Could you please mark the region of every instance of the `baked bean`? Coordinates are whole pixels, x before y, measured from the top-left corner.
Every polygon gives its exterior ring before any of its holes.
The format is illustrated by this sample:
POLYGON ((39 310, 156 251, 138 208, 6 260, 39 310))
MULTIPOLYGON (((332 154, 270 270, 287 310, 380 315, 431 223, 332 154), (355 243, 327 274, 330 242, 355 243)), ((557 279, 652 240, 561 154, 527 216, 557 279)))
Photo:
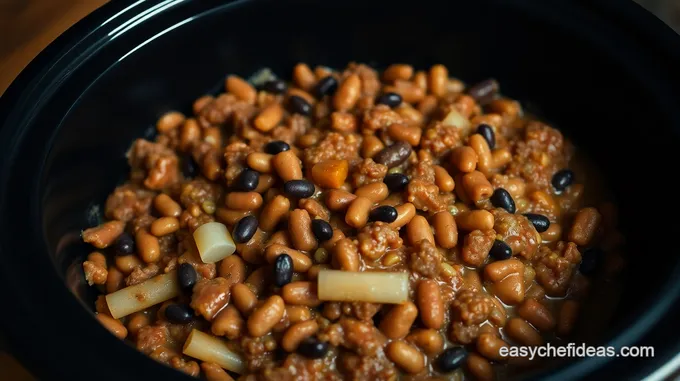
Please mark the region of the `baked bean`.
POLYGON ((413 75, 414 70, 412 66, 405 64, 392 64, 384 71, 382 77, 384 81, 389 82, 393 82, 399 79, 404 80, 409 80, 413 75))
POLYGON ((415 215, 408 224, 407 229, 407 236, 410 243, 414 245, 424 239, 429 241, 433 244, 435 243, 434 236, 432 232, 431 228, 428 222, 425 217, 419 215, 415 215))
POLYGON ((492 366, 488 360, 481 356, 475 353, 470 353, 466 360, 466 368, 475 379, 479 381, 492 381, 494 378, 494 371, 492 366))
POLYGON ((237 255, 231 255, 220 261, 217 270, 219 277, 225 278, 232 284, 240 283, 245 280, 246 272, 246 265, 244 261, 237 255))
POLYGON ((142 312, 134 313, 130 318, 127 323, 127 328, 128 332, 132 337, 136 336, 142 328, 147 326, 151 323, 150 318, 147 314, 142 312))
POLYGON ((201 140, 202 133, 201 128, 197 121, 192 118, 185 120, 180 129, 179 138, 179 149, 182 151, 187 151, 196 143, 201 140))
POLYGON ((412 346, 402 341, 392 341, 386 347, 385 352, 388 358, 405 371, 412 374, 418 373, 425 368, 425 359, 422 353, 412 346))
POLYGON ((379 202, 385 200, 389 194, 388 188, 386 184, 382 182, 375 182, 360 187, 354 192, 357 197, 361 197, 366 198, 373 202, 379 202))
POLYGON ((275 127, 279 124, 283 116, 283 109, 279 103, 273 103, 268 106, 264 108, 254 120, 253 123, 254 127, 260 131, 265 132, 269 131, 275 127))
POLYGON ((198 115, 202 111, 204 107, 213 102, 215 98, 211 95, 204 95, 195 100, 192 105, 192 110, 194 114, 198 115))
POLYGON ((126 338, 128 334, 128 330, 120 321, 104 314, 98 313, 96 317, 102 325, 114 335, 120 339, 126 338))
POLYGON ((114 260, 116 267, 122 273, 125 275, 128 275, 137 268, 142 266, 142 263, 138 256, 134 255, 127 255, 123 256, 116 256, 114 260))
POLYGON ((306 274, 306 280, 313 281, 317 279, 318 277, 319 272, 325 269, 331 269, 331 266, 327 264, 318 264, 310 267, 306 274))
POLYGON ((399 205, 394 208, 397 210, 397 219, 393 222, 389 225, 395 228, 400 228, 408 224, 413 218, 416 214, 415 206, 411 203, 404 203, 406 204, 399 205))
POLYGON ((438 187, 441 192, 452 192, 455 187, 455 183, 453 177, 449 174, 447 170, 440 166, 437 165, 433 166, 435 174, 435 183, 438 187))
POLYGON ((501 347, 510 347, 507 343, 496 335, 488 333, 483 333, 477 338, 476 347, 477 351, 483 356, 493 361, 501 361, 507 358, 499 354, 501 347))
POLYGON ((221 155, 216 149, 212 149, 205 154, 202 159, 200 163, 201 169, 201 173, 208 179, 212 181, 216 181, 222 174, 223 172, 221 155))
POLYGON ((390 137, 396 141, 400 141, 405 142, 413 146, 417 146, 420 142, 422 131, 421 127, 394 123, 387 128, 387 132, 390 137))
POLYGON ((358 101, 361 94, 361 80, 357 74, 351 74, 340 84, 333 98, 333 105, 336 110, 341 111, 347 111, 353 108, 357 101, 358 101))
POLYGON ((523 301, 525 296, 524 269, 524 265, 519 261, 512 258, 507 260, 497 261, 490 264, 485 267, 485 276, 493 282, 492 289, 493 293, 504 303, 508 305, 515 305, 523 301), (512 271, 514 268, 518 268, 517 272, 512 271))
MULTIPOLYGON (((257 269, 250 274, 246 279, 244 283, 249 286, 252 291, 255 295, 261 295, 264 290, 268 284, 268 280, 271 275, 271 269, 265 266, 264 266, 257 269)), ((244 260, 248 260, 244 258, 244 260)))
POLYGON ((308 320, 293 325, 287 329, 281 340, 281 345, 283 349, 289 352, 294 352, 301 341, 317 333, 319 329, 318 323, 314 320, 308 320))
POLYGON ((414 85, 421 89, 425 92, 427 91, 428 82, 428 78, 427 74, 423 71, 419 71, 414 74, 413 81, 414 85))
POLYGON ((439 329, 442 325, 444 321, 446 312, 445 309, 438 283, 433 280, 424 279, 419 282, 416 297, 421 320, 427 328, 439 329))
POLYGON ((353 114, 346 112, 338 112, 340 111, 331 113, 331 129, 341 132, 352 132, 356 131, 357 127, 357 122, 356 118, 353 114))
POLYGON ((242 283, 235 283, 231 288, 231 300, 234 305, 244 316, 248 316, 250 314, 257 303, 257 297, 250 288, 246 285, 242 283))
POLYGON ((257 93, 254 87, 240 77, 233 75, 229 75, 226 80, 226 90, 230 93, 234 95, 238 98, 250 104, 254 104, 257 96, 257 93))
POLYGON ((427 95, 419 102, 417 106, 417 110, 424 116, 430 116, 436 109, 438 105, 438 101, 436 97, 432 95, 427 95))
POLYGON ((327 160, 316 164, 312 167, 311 176, 315 184, 323 188, 338 188, 343 185, 348 175, 349 169, 349 163, 345 160, 327 160))
POLYGON ((273 231, 282 219, 283 220, 289 212, 290 206, 290 200, 282 195, 277 195, 265 205, 259 219, 259 228, 265 231, 273 231))
POLYGON ((260 173, 272 173, 272 161, 273 155, 265 153, 257 152, 251 152, 246 158, 246 162, 248 167, 260 173))
POLYGON ((474 149, 468 146, 454 148, 451 154, 451 161, 452 165, 460 171, 465 173, 469 173, 474 171, 477 165, 478 158, 476 153, 474 149))
POLYGON ((106 282, 105 285, 105 289, 107 294, 117 291, 122 288, 123 288, 124 284, 124 275, 117 267, 111 266, 108 269, 106 282))
POLYGON ((572 331, 576 322, 577 316, 578 316, 579 306, 578 302, 571 300, 566 300, 562 305, 559 312, 559 316, 556 329, 557 333, 560 337, 564 337, 569 335, 572 331))
POLYGON ((493 214, 485 210, 471 210, 467 211, 459 212, 455 217, 456 224, 461 230, 468 231, 480 230, 484 231, 493 229, 495 220, 493 214))
POLYGON ((519 316, 526 320, 541 331, 545 332, 552 331, 556 325, 555 319, 549 309, 535 299, 527 299, 517 309, 519 316))
POLYGON ((172 111, 165 114, 158 119, 156 126, 157 131, 162 134, 165 134, 179 127, 185 120, 185 116, 181 113, 176 111, 172 111))
POLYGON ((579 211, 574 218, 572 226, 569 232, 568 239, 580 246, 587 246, 592 240, 600 225, 602 218, 601 214, 594 208, 588 207, 580 210, 579 211))
POLYGON ((525 295, 525 299, 529 299, 542 300, 545 296, 546 295, 545 290, 541 286, 536 283, 535 283, 526 291, 525 295))
POLYGON ((508 164, 512 161, 512 155, 510 151, 506 148, 500 148, 492 151, 492 156, 491 163, 493 168, 499 168, 503 167, 508 164))
POLYGON ((347 210, 345 221, 349 226, 356 228, 360 228, 366 225, 373 202, 372 200, 364 197, 358 197, 352 201, 347 210))
POLYGON ((487 173, 492 167, 492 155, 490 149, 486 140, 482 135, 478 134, 474 134, 469 137, 468 145, 476 152, 477 158, 477 169, 483 173, 487 173))
POLYGON ((257 186, 254 190, 254 192, 261 193, 263 193, 269 190, 274 185, 276 180, 275 179, 272 175, 267 174, 263 174, 259 176, 259 181, 257 186))
POLYGON ((333 235, 330 240, 324 242, 322 247, 328 251, 331 251, 334 246, 337 242, 345 237, 344 233, 339 229, 334 229, 333 231, 333 235))
POLYGON ((520 115, 522 111, 519 102, 509 99, 495 99, 489 103, 488 107, 489 111, 500 114, 507 120, 511 121, 515 119, 520 115))
POLYGON ((310 310, 307 306, 293 305, 286 305, 286 314, 291 324, 294 324, 312 319, 312 314, 310 310))
POLYGON ((135 238, 137 250, 141 259, 147 263, 152 263, 156 262, 160 259, 161 253, 158 238, 150 234, 141 228, 137 233, 135 238))
POLYGON ((428 77, 428 88, 431 93, 439 97, 443 96, 447 93, 448 75, 448 71, 446 67, 440 64, 431 67, 428 77))
POLYGON ((424 98, 425 94, 425 89, 418 86, 413 82, 402 80, 396 80, 393 86, 385 86, 384 91, 387 92, 393 92, 399 94, 402 98, 403 102, 410 103, 416 103, 420 101, 424 98))
POLYGON ((263 200, 262 196, 257 192, 252 191, 250 192, 231 192, 226 196, 225 201, 226 206, 231 209, 238 210, 255 210, 262 206, 263 200))
POLYGON ((414 344, 429 356, 433 356, 442 352, 444 348, 444 340, 441 334, 436 329, 415 329, 406 337, 406 341, 414 344))
POLYGON ((293 282, 286 285, 282 288, 282 296, 286 303, 294 305, 302 305, 310 307, 318 307, 321 303, 318 298, 317 293, 316 284, 315 282, 301 281, 296 282, 293 282))
POLYGON ((211 331, 215 336, 224 336, 229 339, 233 340, 240 336, 243 332, 245 327, 245 322, 237 308, 232 305, 229 305, 218 313, 212 322, 211 331))
MULTIPOLYGON (((424 119, 423 115, 409 104, 404 103, 396 109, 397 113, 404 118, 405 122, 413 128, 417 129, 417 132, 412 129, 410 134, 406 134, 403 138, 411 137, 411 140, 403 140, 408 142, 412 141, 416 141, 413 136, 417 133, 418 137, 417 143, 410 143, 413 145, 419 144, 421 132, 422 132, 419 126, 423 124, 424 119)), ((400 139, 394 138, 400 140, 400 139)))
POLYGON ((435 214, 432 218, 432 226, 434 229, 434 234, 437 244, 441 247, 447 249, 453 248, 457 245, 458 237, 458 231, 454 216, 449 211, 442 211, 435 214))
POLYGON ((217 208, 216 212, 216 216, 219 221, 224 223, 227 225, 233 225, 235 224, 244 217, 252 214, 252 211, 248 210, 234 210, 223 208, 217 208))
POLYGON ((490 263, 484 267, 484 272, 486 278, 493 282, 497 282, 502 280, 508 276, 512 274, 524 274, 524 264, 520 261, 516 259, 506 259, 508 260, 497 261, 490 263))
POLYGON ((222 146, 222 139, 221 130, 217 127, 208 127, 203 130, 203 141, 208 143, 214 147, 218 148, 222 146))
POLYGON ((524 319, 518 318, 511 318, 507 323, 504 329, 508 336, 520 344, 526 346, 539 346, 543 344, 543 339, 539 333, 528 323, 524 319))
POLYGON ((482 283, 478 272, 473 270, 465 271, 463 278, 464 284, 464 288, 469 290, 480 291, 483 289, 482 283))
POLYGON ((408 301, 401 304, 394 306, 385 316, 381 321, 379 328, 388 338, 397 339, 406 337, 418 314, 418 309, 414 303, 408 301))
POLYGON ((551 223, 547 230, 544 232, 540 233, 541 241, 545 243, 556 242, 560 240, 562 235, 562 229, 560 225, 556 223, 551 223))
POLYGON ((351 239, 347 238, 344 238, 337 241, 333 248, 333 254, 332 261, 335 268, 346 271, 359 271, 360 267, 360 258, 357 250, 351 239))
POLYGON ((302 63, 298 63, 293 70, 293 80, 296 85, 305 91, 309 91, 313 88, 317 81, 317 79, 315 75, 307 64, 302 63))
POLYGON ((105 248, 112 244, 123 233, 125 226, 125 222, 113 220, 92 228, 86 229, 82 234, 83 241, 99 249, 105 248))
POLYGON ((488 198, 492 195, 494 190, 484 174, 478 171, 473 171, 462 176, 462 185, 467 195, 472 201, 477 202, 488 198))
MULTIPOLYGON (((307 106, 314 106, 317 104, 317 100, 309 93, 301 89, 290 87, 287 92, 287 96, 290 101, 292 101, 291 97, 299 97, 303 100, 307 102, 307 106)), ((293 111, 305 115, 309 115, 310 110, 306 113, 301 110, 295 110, 293 111)))
POLYGON ((351 193, 347 192, 343 190, 331 189, 326 194, 326 204, 331 211, 340 211, 348 208, 351 203, 358 197, 351 193))
POLYGON ((283 299, 277 295, 272 295, 260 306, 254 309, 248 318, 247 323, 248 332, 251 336, 260 337, 265 335, 270 332, 275 325, 280 321, 284 314, 285 310, 285 304, 283 299))
POLYGON ((285 182, 292 180, 299 180, 303 178, 301 163, 299 159, 291 149, 277 154, 271 160, 273 168, 274 168, 281 179, 285 182))
POLYGON ((207 381, 234 381, 234 379, 220 366, 214 363, 207 362, 203 362, 201 365, 201 369, 206 378, 207 381))
POLYGON ((268 263, 273 264, 278 256, 282 254, 286 254, 290 256, 293 262, 294 270, 296 272, 307 272, 312 265, 312 260, 306 255, 299 251, 280 245, 270 245, 265 251, 265 256, 268 263))
POLYGON ((288 226, 289 232, 293 246, 299 250, 309 251, 315 249, 317 246, 317 241, 311 228, 311 219, 308 212, 303 209, 295 209, 289 213, 289 217, 288 226))
POLYGON ((156 210, 164 216, 169 217, 178 217, 181 215, 182 209, 180 205, 176 202, 169 196, 167 194, 161 193, 154 198, 153 204, 156 210))
POLYGON ((153 222, 150 227, 150 232, 154 235, 158 237, 164 236, 176 232, 180 228, 178 219, 174 217, 161 217, 153 222))
POLYGON ((383 143, 377 136, 373 135, 369 135, 364 137, 361 148, 361 153, 362 157, 367 158, 373 158, 378 152, 382 151, 385 147, 383 143))

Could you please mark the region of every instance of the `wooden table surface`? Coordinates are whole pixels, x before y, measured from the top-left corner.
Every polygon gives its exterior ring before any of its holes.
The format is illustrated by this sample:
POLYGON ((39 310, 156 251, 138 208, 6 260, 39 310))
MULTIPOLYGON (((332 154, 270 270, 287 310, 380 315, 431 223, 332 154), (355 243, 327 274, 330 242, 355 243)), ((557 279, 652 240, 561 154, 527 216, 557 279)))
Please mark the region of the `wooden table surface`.
MULTIPOLYGON (((0 48, 0 94, 3 94, 12 81, 31 60, 46 46, 70 26, 109 0, 0 0, 0 48)), ((680 31, 680 1, 674 0, 635 0, 659 13, 659 17, 675 26, 676 30, 680 31)), ((0 336, 0 368, 3 373, 3 379, 7 381, 36 381, 33 377, 15 360, 4 350, 0 336)))

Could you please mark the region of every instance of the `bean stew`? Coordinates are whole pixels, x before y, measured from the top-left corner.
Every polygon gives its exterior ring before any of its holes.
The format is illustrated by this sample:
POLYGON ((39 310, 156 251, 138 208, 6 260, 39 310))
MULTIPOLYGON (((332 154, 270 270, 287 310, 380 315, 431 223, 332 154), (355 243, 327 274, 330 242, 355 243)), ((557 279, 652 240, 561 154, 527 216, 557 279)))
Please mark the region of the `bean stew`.
POLYGON ((501 95, 499 83, 491 79, 470 86, 451 76, 443 64, 421 71, 407 64, 392 64, 381 73, 364 64, 351 63, 341 70, 301 63, 294 67, 290 83, 265 70, 248 80, 229 74, 222 94, 198 97, 189 116, 173 110, 158 118, 154 140, 136 139, 128 152, 129 180, 115 189, 105 202, 106 223, 84 230, 81 238, 95 248, 82 264, 87 282, 102 291, 95 305, 98 320, 113 333, 153 359, 186 373, 212 381, 243 380, 372 380, 499 379, 507 370, 535 366, 523 358, 504 358, 498 351, 505 346, 569 342, 593 276, 615 277, 622 264, 615 206, 596 185, 591 188, 574 163, 575 149, 560 131, 523 111, 521 103, 501 95))

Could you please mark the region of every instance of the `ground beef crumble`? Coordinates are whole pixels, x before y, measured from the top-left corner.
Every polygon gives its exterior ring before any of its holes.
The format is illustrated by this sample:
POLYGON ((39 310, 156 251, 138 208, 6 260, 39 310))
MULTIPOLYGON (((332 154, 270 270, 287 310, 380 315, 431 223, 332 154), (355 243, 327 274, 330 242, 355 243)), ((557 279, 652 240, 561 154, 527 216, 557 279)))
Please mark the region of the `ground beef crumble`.
POLYGON ((365 257, 373 260, 378 259, 388 252, 388 250, 401 248, 403 241, 399 235, 399 231, 386 222, 374 222, 367 225, 360 230, 357 236, 359 252, 365 257))

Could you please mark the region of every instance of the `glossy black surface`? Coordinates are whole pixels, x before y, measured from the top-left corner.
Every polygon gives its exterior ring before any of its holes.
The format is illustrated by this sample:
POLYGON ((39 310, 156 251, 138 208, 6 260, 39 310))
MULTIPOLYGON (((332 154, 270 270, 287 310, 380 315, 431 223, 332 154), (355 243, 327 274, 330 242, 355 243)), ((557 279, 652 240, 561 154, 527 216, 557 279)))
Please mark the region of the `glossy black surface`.
MULTIPOLYGON (((151 135, 156 118, 172 108, 190 112, 192 100, 205 93, 218 91, 227 72, 248 76, 264 65, 286 77, 298 61, 338 67, 353 59, 383 67, 392 62, 411 62, 418 70, 443 62, 452 74, 471 84, 489 77, 497 78, 504 93, 521 100, 529 111, 543 115, 564 131, 600 168, 621 206, 620 222, 628 243, 627 270, 620 294, 625 297, 615 310, 611 324, 596 333, 598 343, 655 345, 656 357, 647 360, 594 358, 559 363, 534 377, 610 379, 639 379, 680 351, 678 331, 679 256, 671 250, 658 230, 677 231, 679 206, 671 203, 649 209, 631 201, 650 196, 648 184, 640 178, 632 152, 662 164, 645 167, 644 179, 664 179, 679 142, 680 43, 670 29, 632 3, 610 0, 415 1, 406 12, 387 1, 360 1, 324 2, 308 0, 229 2, 212 0, 152 0, 140 2, 113 1, 68 31, 36 59, 0 99, 0 283, 5 304, 13 311, 0 317, 13 351, 43 380, 91 380, 94 373, 112 380, 190 380, 187 376, 149 360, 99 326, 91 312, 96 291, 84 285, 80 264, 90 248, 80 242, 79 230, 101 222, 104 197, 128 174, 124 154, 134 138, 151 135), (408 25, 408 31, 383 38, 386 29, 408 25), (656 224, 639 224, 652 218, 656 224)), ((597 302, 583 309, 601 309, 597 302)))

